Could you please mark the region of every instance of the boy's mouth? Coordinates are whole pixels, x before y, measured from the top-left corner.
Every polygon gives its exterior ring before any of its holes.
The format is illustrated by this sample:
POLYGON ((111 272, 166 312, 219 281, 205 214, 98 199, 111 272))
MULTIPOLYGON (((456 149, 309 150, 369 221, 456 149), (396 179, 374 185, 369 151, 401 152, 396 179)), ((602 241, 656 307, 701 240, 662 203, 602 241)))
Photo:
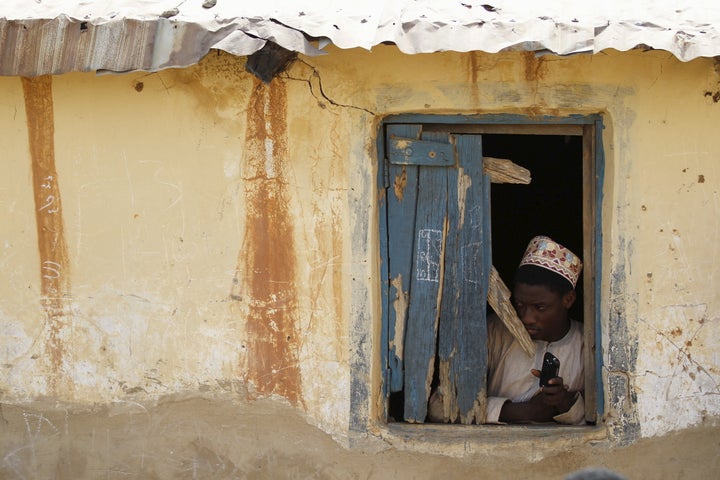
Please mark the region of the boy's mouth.
POLYGON ((537 328, 533 327, 529 327, 525 326, 526 330, 531 337, 536 336, 541 331, 537 328))

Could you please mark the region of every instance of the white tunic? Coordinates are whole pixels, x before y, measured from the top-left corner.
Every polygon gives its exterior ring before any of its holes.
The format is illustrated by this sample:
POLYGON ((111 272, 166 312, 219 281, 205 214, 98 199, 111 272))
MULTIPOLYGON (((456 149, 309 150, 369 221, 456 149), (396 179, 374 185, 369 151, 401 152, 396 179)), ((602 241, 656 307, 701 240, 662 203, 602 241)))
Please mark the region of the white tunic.
POLYGON ((500 412, 504 403, 509 400, 513 402, 523 402, 530 399, 539 392, 539 379, 531 374, 530 369, 541 369, 544 354, 550 350, 560 361, 559 376, 563 378, 564 384, 569 386, 569 391, 578 393, 574 404, 569 411, 554 417, 557 422, 565 424, 583 424, 585 415, 584 400, 579 392, 584 389, 583 346, 583 328, 580 322, 572 320, 570 330, 563 338, 555 342, 535 340, 536 354, 534 358, 529 357, 497 317, 493 316, 488 318, 488 376, 487 393, 488 397, 486 423, 499 423, 500 412))

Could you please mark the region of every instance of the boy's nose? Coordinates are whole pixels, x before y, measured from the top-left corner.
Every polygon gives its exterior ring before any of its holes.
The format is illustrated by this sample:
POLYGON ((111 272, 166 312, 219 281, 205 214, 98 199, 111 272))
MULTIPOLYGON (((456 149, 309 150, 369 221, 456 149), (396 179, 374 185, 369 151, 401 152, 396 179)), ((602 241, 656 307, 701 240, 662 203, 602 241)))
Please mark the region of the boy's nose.
POLYGON ((523 311, 518 313, 521 320, 524 325, 531 325, 535 323, 535 319, 533 315, 531 315, 529 311, 527 309, 523 309, 523 311))

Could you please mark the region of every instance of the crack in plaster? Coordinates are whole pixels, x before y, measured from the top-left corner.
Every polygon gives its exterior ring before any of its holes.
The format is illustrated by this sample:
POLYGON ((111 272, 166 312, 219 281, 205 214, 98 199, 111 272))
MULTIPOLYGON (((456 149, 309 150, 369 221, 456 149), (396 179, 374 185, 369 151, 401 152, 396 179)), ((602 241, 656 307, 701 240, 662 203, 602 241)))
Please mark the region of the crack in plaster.
MULTIPOLYGON (((704 373, 710 380, 714 386, 715 392, 711 392, 714 394, 720 394, 720 385, 715 379, 705 366, 693 359, 691 355, 689 345, 681 346, 675 342, 663 331, 657 329, 644 319, 639 316, 639 321, 645 325, 657 335, 661 337, 677 350, 680 355, 679 359, 684 359, 692 365, 696 367, 698 371, 704 373)), ((705 322, 699 322, 699 325, 687 342, 689 342, 692 346, 692 341, 696 338, 698 334, 703 327, 705 322)), ((699 304, 697 305, 684 305, 687 307, 708 307, 704 304, 699 304)), ((693 377, 689 375, 692 381, 696 381, 693 377)), ((663 378, 659 375, 655 375, 659 378, 663 378)), ((669 375, 670 378, 675 375, 669 375)))
POLYGON ((317 69, 310 64, 302 60, 298 60, 298 63, 302 63, 313 71, 308 79, 303 78, 293 77, 289 75, 286 75, 286 79, 304 82, 308 84, 312 96, 318 100, 322 108, 326 107, 321 103, 321 98, 328 102, 332 105, 338 107, 342 107, 360 110, 375 116, 378 114, 366 108, 348 104, 339 103, 328 97, 323 88, 321 76, 317 69), (314 90, 312 80, 317 79, 319 96, 314 90))

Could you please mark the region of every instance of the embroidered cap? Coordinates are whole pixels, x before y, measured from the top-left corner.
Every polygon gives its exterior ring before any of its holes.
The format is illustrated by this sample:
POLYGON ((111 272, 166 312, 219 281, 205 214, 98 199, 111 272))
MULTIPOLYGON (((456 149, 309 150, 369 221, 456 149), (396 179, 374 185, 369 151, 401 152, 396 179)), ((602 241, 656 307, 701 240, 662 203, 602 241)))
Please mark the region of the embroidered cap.
POLYGON ((521 261, 519 266, 528 265, 533 265, 548 269, 558 274, 566 279, 575 287, 582 268, 582 263, 579 257, 565 247, 546 236, 536 236, 530 241, 521 261))

